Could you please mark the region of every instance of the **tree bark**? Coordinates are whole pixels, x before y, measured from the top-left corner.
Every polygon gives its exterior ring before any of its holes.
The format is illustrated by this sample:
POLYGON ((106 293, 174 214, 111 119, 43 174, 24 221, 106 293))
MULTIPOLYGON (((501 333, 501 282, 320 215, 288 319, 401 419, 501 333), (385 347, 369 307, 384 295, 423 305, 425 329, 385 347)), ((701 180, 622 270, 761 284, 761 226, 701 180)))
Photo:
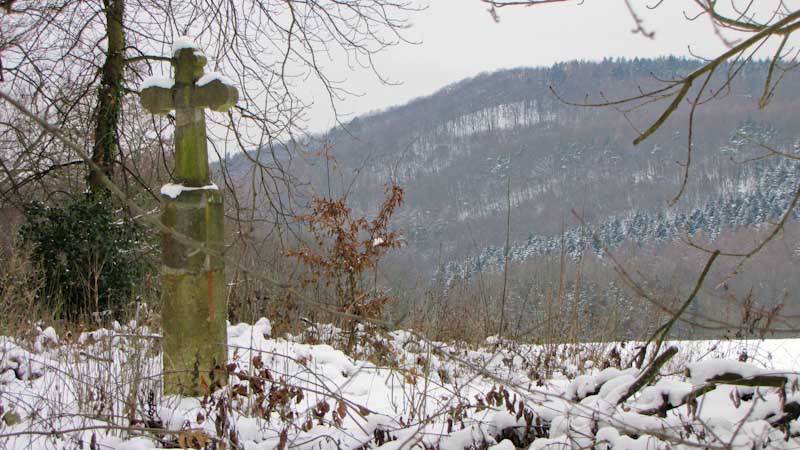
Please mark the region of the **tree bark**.
MULTIPOLYGON (((113 173, 113 164, 119 143, 118 127, 121 109, 122 87, 125 64, 124 56, 125 36, 123 25, 125 0, 103 0, 106 17, 107 45, 106 59, 103 65, 94 119, 95 123, 95 135, 92 159, 109 178, 113 173)), ((98 192, 104 190, 97 170, 90 169, 88 180, 92 192, 98 192)))

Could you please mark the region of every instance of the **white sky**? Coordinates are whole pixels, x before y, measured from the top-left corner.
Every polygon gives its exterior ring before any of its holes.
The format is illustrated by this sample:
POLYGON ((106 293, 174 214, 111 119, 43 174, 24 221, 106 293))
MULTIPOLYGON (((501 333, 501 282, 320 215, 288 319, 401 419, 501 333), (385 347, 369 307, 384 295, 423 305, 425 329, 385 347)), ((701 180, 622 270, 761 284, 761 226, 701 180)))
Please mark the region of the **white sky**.
MULTIPOLYGON (((702 56, 713 56, 726 48, 715 34, 709 20, 704 17, 694 21, 685 20, 684 13, 692 15, 697 11, 690 0, 666 0, 654 11, 645 7, 658 1, 631 0, 646 29, 656 33, 653 40, 631 32, 636 25, 622 0, 585 0, 582 5, 573 1, 529 7, 509 7, 498 9, 501 23, 495 23, 487 10, 488 6, 478 0, 428 0, 428 8, 411 16, 412 27, 406 34, 411 40, 422 41, 420 45, 403 45, 386 50, 375 59, 381 74, 402 85, 382 85, 370 71, 349 72, 345 69, 346 63, 338 64, 334 60, 329 66, 337 79, 346 79, 344 86, 363 95, 349 98, 339 106, 339 111, 350 117, 404 103, 416 97, 428 95, 449 84, 482 72, 525 66, 548 66, 556 62, 578 59, 598 60, 604 57, 651 57, 671 55, 688 55, 692 53, 702 56)), ((309 85, 309 93, 316 101, 308 117, 309 131, 322 131, 335 124, 323 92, 309 85)))

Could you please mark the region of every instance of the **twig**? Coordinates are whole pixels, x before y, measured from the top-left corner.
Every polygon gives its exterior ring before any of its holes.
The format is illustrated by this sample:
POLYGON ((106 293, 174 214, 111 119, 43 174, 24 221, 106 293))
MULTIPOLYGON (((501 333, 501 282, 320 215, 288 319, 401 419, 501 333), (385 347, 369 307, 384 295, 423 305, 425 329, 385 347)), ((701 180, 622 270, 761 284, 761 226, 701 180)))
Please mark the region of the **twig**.
POLYGON ((617 405, 621 404, 637 392, 646 385, 650 383, 657 374, 661 367, 673 357, 678 352, 678 348, 675 346, 671 346, 662 354, 653 360, 650 364, 636 379, 628 388, 624 394, 617 400, 617 405))

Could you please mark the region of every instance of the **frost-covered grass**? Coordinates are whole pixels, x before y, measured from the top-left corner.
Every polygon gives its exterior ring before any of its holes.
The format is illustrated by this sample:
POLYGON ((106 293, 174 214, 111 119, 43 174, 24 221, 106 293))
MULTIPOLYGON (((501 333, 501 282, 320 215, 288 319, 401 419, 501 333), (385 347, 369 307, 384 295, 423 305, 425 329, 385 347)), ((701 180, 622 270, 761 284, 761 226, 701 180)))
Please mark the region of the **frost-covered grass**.
POLYGON ((322 341, 336 344, 342 333, 332 326, 319 325, 298 336, 273 337, 269 322, 264 318, 255 323, 228 326, 230 383, 206 399, 162 396, 159 391, 160 363, 158 336, 134 322, 75 336, 58 336, 52 328, 40 330, 32 341, 0 337, 0 448, 95 448, 144 449, 165 447, 271 449, 441 449, 584 448, 647 449, 684 447, 727 448, 800 448, 800 393, 796 393, 800 340, 672 342, 680 350, 643 389, 621 402, 643 371, 630 366, 640 348, 638 343, 617 343, 537 346, 490 339, 481 347, 427 341, 406 330, 380 335, 363 331, 354 359, 322 341), (708 379, 733 375, 786 381, 782 388, 707 383, 708 379))

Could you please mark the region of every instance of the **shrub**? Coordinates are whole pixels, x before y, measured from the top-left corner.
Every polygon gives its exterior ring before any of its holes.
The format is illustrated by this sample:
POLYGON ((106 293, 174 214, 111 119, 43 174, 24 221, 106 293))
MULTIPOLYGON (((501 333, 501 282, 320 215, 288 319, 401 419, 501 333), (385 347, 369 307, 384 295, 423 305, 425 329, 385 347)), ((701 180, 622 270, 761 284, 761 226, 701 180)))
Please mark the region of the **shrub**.
POLYGON ((385 199, 376 216, 371 220, 361 217, 354 217, 345 196, 335 199, 314 197, 309 205, 310 213, 298 217, 299 222, 305 225, 314 242, 310 245, 303 245, 297 250, 287 251, 286 255, 296 258, 303 263, 308 272, 305 280, 306 284, 321 283, 334 291, 336 308, 346 319, 350 338, 346 347, 346 354, 352 350, 355 330, 359 322, 358 318, 375 319, 380 317, 389 297, 374 284, 371 290, 366 275, 370 269, 376 270, 379 261, 390 249, 399 248, 402 242, 398 233, 389 229, 389 221, 403 201, 404 192, 402 188, 394 184, 386 186, 385 199))
POLYGON ((37 307, 37 300, 43 282, 41 274, 31 264, 29 252, 24 249, 12 247, 8 249, 0 250, 0 318, 0 335, 11 336, 19 336, 19 332, 26 329, 26 325, 41 319, 45 316, 37 307))
POLYGON ((44 278, 44 283, 40 300, 44 306, 51 307, 56 315, 72 320, 91 312, 116 311, 131 299, 137 286, 150 267, 148 261, 142 257, 144 230, 131 220, 115 212, 107 198, 91 195, 83 195, 56 206, 34 201, 24 208, 25 219, 20 231, 23 244, 31 248, 31 259, 39 268, 44 278))

